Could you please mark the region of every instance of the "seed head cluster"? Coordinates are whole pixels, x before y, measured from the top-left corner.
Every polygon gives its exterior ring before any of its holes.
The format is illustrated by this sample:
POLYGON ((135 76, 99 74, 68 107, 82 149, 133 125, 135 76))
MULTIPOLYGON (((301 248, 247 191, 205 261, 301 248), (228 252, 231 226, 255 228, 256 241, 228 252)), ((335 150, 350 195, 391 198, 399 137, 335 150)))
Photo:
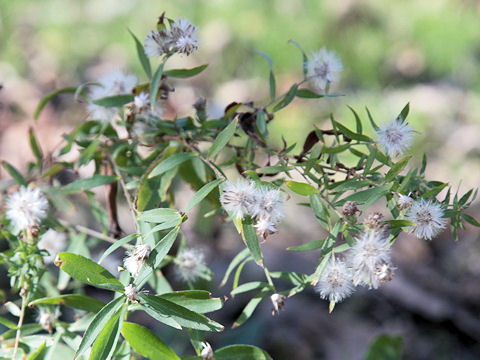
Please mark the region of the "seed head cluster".
POLYGON ((47 198, 44 195, 39 188, 35 188, 21 187, 19 190, 9 196, 6 201, 6 216, 11 222, 14 227, 19 230, 25 230, 41 223, 42 220, 46 218, 49 206, 47 198))
POLYGON ((314 88, 321 91, 326 90, 333 82, 338 80, 340 74, 343 69, 343 65, 339 57, 333 51, 329 52, 324 46, 317 52, 315 52, 311 55, 306 64, 307 74, 307 78, 309 78, 314 88))
POLYGON ((146 244, 136 246, 133 252, 128 252, 126 258, 124 258, 124 264, 125 268, 129 271, 132 276, 136 277, 147 260, 150 255, 151 251, 151 246, 146 244))
POLYGON ((151 58, 160 56, 174 52, 184 54, 188 56, 197 50, 199 45, 198 28, 186 19, 178 19, 170 25, 170 29, 155 30, 150 32, 147 36, 144 42, 144 50, 146 55, 151 58))
POLYGON ((273 189, 266 186, 258 186, 253 182, 241 179, 234 183, 227 181, 220 197, 220 200, 224 209, 232 213, 232 216, 242 220, 247 215, 256 221, 255 227, 258 235, 265 239, 271 234, 277 232, 279 223, 284 216, 283 208, 284 202, 284 197, 279 189, 273 189))
POLYGON ((175 269, 178 277, 184 281, 188 282, 196 280, 202 273, 206 269, 205 257, 204 253, 200 250, 196 248, 183 248, 177 256, 175 260, 175 269))
POLYGON ((391 122, 382 126, 382 127, 377 130, 377 143, 389 157, 396 157, 402 154, 411 146, 413 139, 413 128, 408 123, 401 118, 397 117, 391 122))
POLYGON ((430 240, 439 234, 446 226, 446 220, 444 217, 444 212, 440 204, 422 198, 422 199, 413 202, 407 214, 407 219, 415 223, 417 225, 410 228, 410 232, 415 234, 415 236, 421 239, 430 240))

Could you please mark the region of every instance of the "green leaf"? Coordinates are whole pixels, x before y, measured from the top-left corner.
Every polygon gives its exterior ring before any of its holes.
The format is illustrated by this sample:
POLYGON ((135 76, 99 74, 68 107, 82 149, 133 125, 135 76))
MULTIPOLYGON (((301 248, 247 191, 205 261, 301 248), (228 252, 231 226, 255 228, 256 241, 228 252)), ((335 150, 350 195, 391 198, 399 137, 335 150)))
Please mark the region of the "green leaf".
POLYGON ((127 236, 119 240, 118 240, 113 244, 107 248, 98 261, 98 264, 102 264, 100 263, 109 255, 117 249, 130 242, 138 237, 138 234, 131 234, 127 236))
POLYGON ((402 110, 398 117, 401 119, 402 124, 406 119, 408 115, 409 111, 409 104, 408 102, 402 110))
POLYGON ((287 248, 287 250, 299 252, 310 251, 322 248, 325 243, 325 239, 321 240, 314 240, 301 245, 287 248))
POLYGON ((141 302, 146 312, 153 317, 157 314, 161 317, 170 317, 182 326, 189 328, 206 331, 220 331, 224 328, 222 325, 211 320, 204 316, 172 302, 150 294, 141 293, 139 296, 141 302))
POLYGON ((1 161, 1 164, 14 180, 19 185, 27 186, 27 183, 23 176, 11 165, 7 162, 5 161, 1 161))
POLYGON ((353 140, 369 142, 373 141, 366 135, 359 134, 349 129, 340 123, 334 120, 332 120, 332 122, 337 129, 344 135, 353 140))
POLYGON ((479 222, 473 217, 467 214, 463 213, 461 213, 461 217, 467 222, 474 226, 479 227, 480 227, 480 222, 479 222))
POLYGON ((179 229, 176 227, 163 237, 153 249, 147 261, 141 269, 138 275, 135 279, 134 284, 140 288, 148 279, 152 274, 154 270, 159 266, 163 259, 167 254, 175 241, 177 237, 179 229))
POLYGON ((60 188, 63 192, 68 194, 73 193, 84 191, 96 187, 112 183, 120 179, 116 176, 98 175, 94 175, 93 177, 82 179, 77 180, 60 188))
POLYGON ((406 166, 411 158, 411 156, 408 156, 403 159, 397 162, 388 172, 385 177, 384 182, 389 182, 395 179, 395 178, 406 166))
POLYGON ((120 107, 133 101, 134 99, 134 95, 132 94, 120 94, 122 95, 118 95, 106 97, 98 99, 92 101, 93 104, 108 108, 113 107, 120 107))
POLYGON ((242 237, 246 245, 254 259, 260 266, 262 266, 263 258, 263 254, 262 254, 255 228, 251 221, 247 220, 243 220, 242 223, 242 232, 241 230, 242 237))
POLYGON ((286 172, 294 169, 294 167, 292 166, 278 165, 274 166, 268 166, 256 169, 255 172, 259 174, 265 174, 272 175, 277 174, 281 172, 286 172))
POLYGON ((173 221, 177 221, 179 222, 181 218, 179 213, 176 209, 166 208, 158 208, 156 209, 148 210, 141 213, 137 217, 139 221, 142 221, 154 223, 161 223, 173 221))
POLYGON ((434 197, 440 193, 444 188, 448 186, 448 183, 441 183, 422 195, 422 198, 427 198, 434 197))
POLYGON ((299 42, 294 39, 291 39, 287 42, 294 44, 300 51, 302 55, 302 67, 304 78, 305 80, 306 78, 306 76, 308 69, 307 70, 308 59, 305 52, 304 51, 299 42))
POLYGON ((256 117, 256 125, 261 135, 266 136, 268 135, 266 119, 266 115, 264 111, 258 111, 256 117))
POLYGON ((221 348, 214 352, 215 360, 272 360, 272 358, 263 350, 257 347, 249 345, 232 345, 221 348))
POLYGON ((136 46, 137 54, 143 69, 150 80, 152 76, 150 61, 148 57, 146 55, 144 51, 144 48, 142 44, 133 33, 129 30, 128 30, 133 38, 135 42, 136 46))
POLYGON ((190 210, 198 204, 214 189, 224 180, 218 179, 206 184, 199 189, 192 198, 186 208, 185 213, 189 212, 190 210))
POLYGON ((98 145, 100 140, 97 138, 88 145, 85 149, 81 151, 81 155, 78 161, 79 166, 87 164, 94 156, 97 153, 98 149, 98 145))
POLYGON ((47 352, 46 342, 43 342, 40 347, 35 350, 28 358, 28 360, 41 360, 45 359, 45 356, 47 352))
POLYGON ((174 154, 163 160, 155 166, 149 174, 149 179, 155 176, 160 175, 178 166, 186 161, 197 157, 197 155, 193 153, 187 152, 189 153, 178 153, 174 154))
POLYGON ((223 278, 219 286, 220 287, 224 286, 228 280, 229 277, 232 272, 235 268, 237 266, 247 257, 250 253, 248 248, 245 248, 236 255, 233 259, 229 265, 223 278))
POLYGON ((162 294, 157 296, 163 299, 170 301, 176 304, 184 307, 190 310, 201 314, 215 311, 221 309, 223 305, 222 299, 218 298, 212 298, 210 293, 208 291, 198 290, 186 290, 184 291, 179 291, 162 294))
POLYGON ((245 307, 240 315, 235 322, 232 327, 234 328, 239 326, 243 324, 244 322, 250 318, 256 308, 262 300, 263 298, 270 290, 271 289, 267 288, 265 289, 264 289, 249 301, 245 307))
POLYGON ((163 72, 164 63, 161 63, 154 74, 150 84, 150 102, 152 109, 153 109, 156 103, 157 96, 159 89, 163 72))
POLYGON ((180 360, 180 358, 161 340, 152 332, 146 328, 137 324, 124 321, 121 332, 123 336, 136 352, 151 360, 180 360))
POLYGON ((276 99, 275 98, 276 88, 276 84, 275 77, 273 71, 273 63, 272 59, 269 55, 264 52, 260 50, 256 50, 256 52, 266 59, 269 65, 270 72, 269 75, 270 98, 272 100, 276 99))
POLYGON ((397 219, 395 220, 389 220, 385 221, 389 226, 389 228, 393 230, 394 229, 406 227, 415 226, 417 225, 415 223, 408 220, 401 219, 397 219))
POLYGON ((35 120, 37 120, 41 112, 47 104, 50 101, 59 94, 64 93, 75 93, 77 88, 75 87, 65 87, 67 88, 63 88, 55 90, 47 94, 40 102, 34 112, 33 116, 35 120))
POLYGON ((273 111, 276 112, 280 110, 290 104, 293 99, 294 99, 299 85, 295 83, 296 84, 292 85, 288 92, 285 95, 281 101, 274 106, 273 111))
POLYGON ((358 134, 362 134, 362 124, 360 119, 358 115, 354 109, 352 107, 348 106, 348 107, 351 111, 353 114, 355 118, 356 126, 356 131, 358 134))
POLYGON ((177 69, 165 70, 164 73, 165 74, 170 77, 181 78, 187 78, 192 77, 204 71, 208 66, 208 64, 205 64, 200 66, 189 69, 177 69))
POLYGON ((34 155, 37 160, 37 162, 39 169, 41 169, 43 158, 43 154, 40 147, 39 146, 34 133, 33 128, 29 128, 29 138, 30 146, 34 155))
POLYGON ((81 342, 76 352, 76 356, 77 358, 91 346, 97 337, 110 320, 122 307, 125 302, 125 296, 120 296, 109 303, 102 308, 95 316, 89 325, 84 334, 81 342))
POLYGON ((337 206, 341 206, 348 201, 355 201, 360 204, 365 204, 364 209, 365 209, 379 199, 388 193, 390 189, 389 183, 384 185, 380 186, 360 191, 350 195, 341 200, 336 203, 337 206))
POLYGON ((227 144, 233 136, 236 130, 237 124, 239 120, 235 119, 220 132, 213 143, 207 155, 207 158, 211 158, 216 156, 227 144))
POLYGON ((400 336, 396 336, 380 335, 373 341, 365 357, 365 360, 401 360, 402 339, 400 336))
POLYGON ((316 93, 308 89, 304 88, 300 89, 298 89, 296 93, 296 96, 300 98, 310 99, 321 98, 325 97, 325 95, 316 93))
POLYGON ((265 282, 259 281, 251 281, 253 282, 248 282, 241 285, 237 287, 231 291, 231 295, 234 295, 254 290, 261 289, 268 287, 269 287, 269 284, 265 282))
POLYGON ((0 317, 0 324, 1 324, 6 327, 10 329, 17 329, 17 324, 3 317, 0 317))
POLYGON ((375 122, 368 108, 367 107, 365 108, 370 122, 375 131, 378 131, 379 129, 379 128, 375 122))
POLYGON ((85 295, 75 294, 67 294, 55 297, 35 299, 29 303, 29 307, 39 305, 63 305, 71 307, 76 309, 93 312, 97 312, 102 309, 105 305, 103 302, 85 295))
POLYGON ((126 309, 126 305, 124 305, 121 311, 116 314, 109 319, 105 326, 101 331, 98 337, 93 346, 92 350, 90 354, 89 360, 105 360, 110 359, 115 349, 120 334, 120 330, 122 327, 124 316, 126 309))
POLYGON ((124 292, 124 287, 121 282, 103 267, 83 256, 67 252, 63 252, 58 254, 56 262, 64 272, 68 273, 73 278, 90 285, 109 290, 113 290, 121 292, 124 292))
POLYGON ((318 194, 318 190, 314 187, 313 186, 306 183, 304 183, 288 180, 290 181, 285 181, 286 186, 296 193, 302 195, 307 196, 315 194, 318 194))

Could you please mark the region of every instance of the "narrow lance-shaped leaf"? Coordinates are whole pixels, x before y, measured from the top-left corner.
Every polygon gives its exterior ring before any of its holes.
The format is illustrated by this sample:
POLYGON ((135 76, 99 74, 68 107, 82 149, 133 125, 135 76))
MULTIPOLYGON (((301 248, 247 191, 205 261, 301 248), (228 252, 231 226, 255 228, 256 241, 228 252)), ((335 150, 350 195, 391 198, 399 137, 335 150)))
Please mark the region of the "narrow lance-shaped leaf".
POLYGON ((90 347, 111 318, 118 312, 123 305, 125 301, 125 296, 120 296, 112 301, 104 307, 97 313, 88 327, 84 334, 81 342, 76 352, 76 357, 78 357, 90 347))
POLYGON ((162 63, 157 69, 151 81, 150 86, 150 102, 152 110, 153 110, 156 103, 157 96, 162 77, 164 64, 162 63))
POLYGON ((170 77, 179 78, 188 78, 196 75, 204 71, 208 66, 208 64, 205 64, 200 66, 189 69, 176 69, 166 70, 165 69, 164 74, 170 77))
POLYGON ((242 223, 242 232, 241 232, 243 239, 254 259, 260 266, 263 266, 263 257, 256 232, 256 230, 251 221, 245 219, 242 223))
POLYGON ((139 297, 142 304, 149 313, 157 313, 161 316, 167 316, 172 318, 182 326, 189 328, 207 331, 221 331, 224 327, 220 324, 215 322, 200 314, 194 312, 182 306, 176 304, 172 302, 156 296, 142 293, 139 297))
POLYGON ((122 327, 124 316, 126 309, 126 305, 124 304, 121 310, 109 319, 105 326, 101 331, 98 337, 93 346, 92 350, 90 354, 89 360, 105 360, 110 359, 114 351, 120 335, 120 330, 122 327))
POLYGON ((33 128, 29 128, 29 140, 31 149, 37 161, 38 168, 41 169, 42 166, 43 156, 42 150, 38 144, 33 128))
POLYGON ((222 308, 223 303, 222 299, 218 298, 212 298, 210 293, 208 291, 198 290, 187 290, 181 291, 171 292, 159 295, 157 296, 163 299, 170 301, 176 304, 184 307, 190 310, 201 314, 211 312, 218 310, 222 308))
POLYGON ((144 51, 144 48, 142 44, 133 33, 134 32, 129 31, 135 42, 136 46, 137 54, 143 69, 150 80, 152 76, 150 60, 149 59, 146 55, 144 51))
POLYGON ((103 175, 94 175, 93 177, 82 179, 77 180, 69 184, 62 187, 61 190, 65 193, 72 193, 84 191, 96 187, 112 183, 119 180, 117 176, 103 175))
POLYGON ((193 153, 185 152, 187 153, 180 153, 174 154, 163 160, 156 165, 149 174, 149 178, 156 177, 154 176, 160 175, 174 168, 187 161, 197 157, 197 155, 193 153))
POLYGON ((134 99, 134 95, 132 94, 120 94, 122 95, 118 95, 106 97, 98 99, 92 101, 93 104, 108 108, 113 107, 120 107, 129 103, 133 101, 134 99))
POLYGON ((207 158, 211 158, 216 156, 227 144, 230 140, 234 134, 237 126, 237 119, 236 119, 230 123, 227 127, 220 132, 215 140, 212 145, 207 155, 207 158))
POLYGON ((245 248, 235 256, 229 265, 225 274, 219 286, 221 287, 225 285, 230 275, 237 265, 238 266, 249 254, 249 249, 245 248))
POLYGON ((221 348, 214 352, 215 360, 272 360, 272 358, 263 350, 257 347, 249 345, 232 345, 221 348))
POLYGON ((285 182, 286 186, 296 193, 302 195, 307 196, 319 193, 317 189, 311 185, 304 183, 293 181, 287 181, 285 182))
POLYGON ((190 201, 186 208, 185 212, 188 212, 194 207, 198 204, 214 189, 223 181, 222 179, 218 179, 206 184, 196 192, 192 199, 190 201))
POLYGON ((35 299, 35 300, 29 303, 29 306, 44 305, 63 305, 86 311, 97 312, 102 309, 106 305, 101 301, 84 295, 76 294, 68 294, 55 297, 35 299))
POLYGON ((27 183, 23 176, 11 165, 7 162, 5 161, 1 161, 1 164, 10 175, 15 181, 18 185, 27 186, 27 183))
POLYGON ((121 282, 103 267, 102 266, 83 256, 66 252, 63 252, 58 254, 55 264, 75 279, 90 285, 109 290, 113 290, 123 292, 124 288, 121 282))
POLYGON ((234 328, 239 326, 243 324, 244 322, 250 318, 256 308, 262 300, 265 295, 270 291, 267 287, 266 289, 264 289, 249 301, 238 318, 235 322, 232 327, 234 328))
POLYGON ((77 88, 73 87, 65 87, 67 88, 63 88, 55 90, 47 94, 40 102, 34 112, 33 116, 35 120, 37 120, 40 114, 49 101, 51 101, 53 98, 62 93, 75 93, 77 88))
POLYGON ((129 322, 124 322, 122 328, 121 332, 123 336, 136 352, 151 360, 181 360, 173 351, 170 347, 169 347, 152 332, 143 326, 129 322))
POLYGON ((118 240, 113 244, 103 253, 101 257, 98 261, 98 264, 102 264, 100 263, 109 255, 117 249, 130 242, 138 237, 138 234, 131 234, 127 236, 119 240, 118 240))
POLYGON ((46 342, 44 341, 39 348, 38 348, 29 356, 27 360, 42 360, 44 359, 47 352, 46 342))

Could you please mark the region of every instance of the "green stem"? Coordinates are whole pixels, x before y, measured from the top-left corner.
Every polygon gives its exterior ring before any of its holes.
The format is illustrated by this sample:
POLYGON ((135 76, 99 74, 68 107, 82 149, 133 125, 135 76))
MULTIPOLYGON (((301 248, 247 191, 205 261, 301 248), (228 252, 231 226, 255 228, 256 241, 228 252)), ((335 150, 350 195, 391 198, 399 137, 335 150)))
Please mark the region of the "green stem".
POLYGON ((21 311, 19 319, 17 326, 17 330, 14 347, 12 358, 12 360, 15 360, 16 358, 17 353, 21 334, 21 328, 23 324, 26 307, 27 301, 27 295, 22 295, 22 300, 21 311))

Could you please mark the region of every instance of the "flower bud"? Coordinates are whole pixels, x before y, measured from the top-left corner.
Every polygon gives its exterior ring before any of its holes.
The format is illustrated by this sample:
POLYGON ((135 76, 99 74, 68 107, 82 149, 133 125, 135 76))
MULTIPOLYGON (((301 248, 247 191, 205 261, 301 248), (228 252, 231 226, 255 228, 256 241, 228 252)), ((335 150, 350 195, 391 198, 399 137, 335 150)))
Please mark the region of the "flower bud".
POLYGON ((397 205, 398 209, 402 210, 410 208, 410 207, 413 203, 414 200, 409 196, 405 195, 399 194, 399 198, 397 201, 397 205))
POLYGON ((138 291, 136 287, 131 284, 129 284, 129 285, 125 287, 124 292, 125 295, 130 302, 138 302, 138 291))
POLYGON ((211 345, 207 342, 202 342, 202 350, 200 354, 200 355, 202 358, 202 360, 213 360, 214 358, 214 354, 211 345))
POLYGON ((343 205, 342 212, 344 216, 350 217, 354 216, 360 211, 357 206, 355 201, 348 201, 343 205))
POLYGON ((272 295, 271 296, 270 298, 273 305, 272 315, 279 314, 279 311, 282 310, 282 309, 285 304, 286 296, 284 295, 278 294, 276 293, 272 295))
POLYGON ((367 218, 364 221, 364 223, 365 227, 371 230, 379 230, 384 226, 383 221, 383 214, 382 214, 378 212, 374 212, 374 213, 369 214, 367 218))

